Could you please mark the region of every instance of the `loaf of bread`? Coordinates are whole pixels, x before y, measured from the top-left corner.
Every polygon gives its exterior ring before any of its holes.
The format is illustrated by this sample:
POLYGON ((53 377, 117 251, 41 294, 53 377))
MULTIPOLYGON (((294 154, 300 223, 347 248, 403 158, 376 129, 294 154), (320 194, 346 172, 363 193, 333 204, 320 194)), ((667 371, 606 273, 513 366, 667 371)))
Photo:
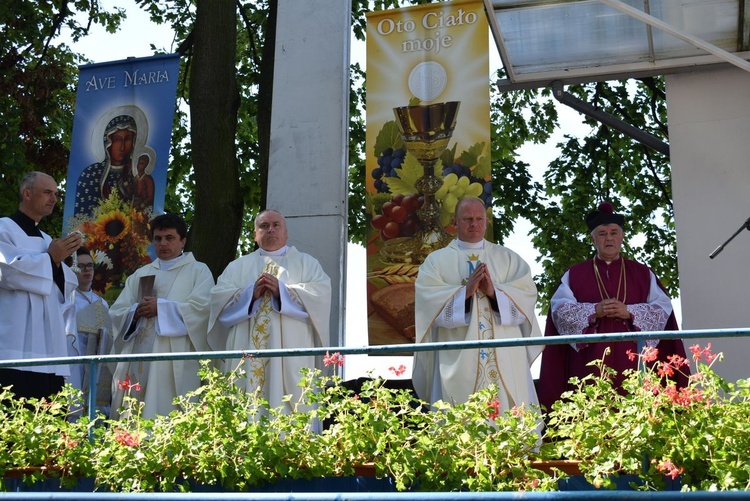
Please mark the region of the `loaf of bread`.
POLYGON ((371 294, 370 301, 375 312, 398 332, 411 341, 414 341, 415 335, 414 323, 415 323, 414 307, 415 303, 415 288, 413 283, 401 283, 386 286, 377 290, 371 294))

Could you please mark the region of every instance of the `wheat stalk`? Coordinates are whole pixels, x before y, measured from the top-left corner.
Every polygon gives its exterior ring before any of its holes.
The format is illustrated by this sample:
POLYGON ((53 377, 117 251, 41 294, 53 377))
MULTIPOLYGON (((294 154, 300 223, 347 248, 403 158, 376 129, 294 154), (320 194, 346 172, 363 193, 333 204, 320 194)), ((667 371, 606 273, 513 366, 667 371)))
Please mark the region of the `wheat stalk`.
POLYGON ((415 282, 419 267, 418 265, 406 264, 398 264, 379 269, 368 273, 368 278, 380 278, 389 284, 410 283, 415 282))

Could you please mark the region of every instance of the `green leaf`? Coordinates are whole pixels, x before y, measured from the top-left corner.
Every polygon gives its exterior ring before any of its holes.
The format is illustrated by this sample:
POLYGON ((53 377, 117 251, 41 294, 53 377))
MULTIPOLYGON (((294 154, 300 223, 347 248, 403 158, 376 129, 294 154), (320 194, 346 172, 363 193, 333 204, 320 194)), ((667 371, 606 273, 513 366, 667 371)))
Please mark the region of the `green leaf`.
MULTIPOLYGON (((401 167, 395 169, 398 177, 385 178, 390 190, 394 194, 405 194, 418 193, 414 183, 425 174, 422 166, 413 155, 408 152, 401 167)), ((435 170, 439 172, 441 164, 439 160, 435 170)))
POLYGON ((491 176, 491 167, 490 158, 487 154, 479 157, 477 164, 472 173, 475 177, 485 179, 491 176))
POLYGON ((440 156, 440 160, 442 163, 442 165, 448 166, 452 166, 454 163, 455 153, 456 155, 457 144, 454 143, 452 148, 449 148, 443 151, 443 152, 440 156))
POLYGON ((485 144, 484 142, 480 142, 475 144, 468 149, 463 152, 459 158, 458 163, 466 167, 472 167, 477 164, 479 156, 481 155, 484 150, 485 144))
POLYGON ((388 121, 383 126, 377 136, 375 143, 373 152, 376 157, 379 157, 384 150, 388 148, 398 149, 402 148, 404 144, 402 139, 401 134, 395 121, 388 121))

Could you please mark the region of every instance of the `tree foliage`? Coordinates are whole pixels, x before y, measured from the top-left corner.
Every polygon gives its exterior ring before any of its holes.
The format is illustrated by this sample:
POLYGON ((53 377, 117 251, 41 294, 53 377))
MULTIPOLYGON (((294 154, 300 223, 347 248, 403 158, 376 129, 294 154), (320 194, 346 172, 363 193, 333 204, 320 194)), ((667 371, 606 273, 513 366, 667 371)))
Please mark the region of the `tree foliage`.
MULTIPOLYGON (((200 3, 189 0, 136 0, 154 22, 169 24, 183 58, 172 141, 165 210, 182 214, 194 229, 189 238, 204 261, 217 244, 228 250, 211 264, 216 274, 234 252, 247 253, 252 246, 252 217, 265 204, 264 186, 270 118, 273 52, 275 0, 203 2, 208 9, 201 14, 200 3), (224 81, 220 105, 205 93, 211 85, 218 85, 205 70, 218 62, 213 51, 233 51, 234 81, 224 81), (220 14, 209 10, 220 8, 225 32, 228 18, 234 20, 234 46, 201 31, 198 16, 220 14), (232 214, 230 225, 210 224, 218 214, 232 214), (209 158, 219 136, 222 145, 220 158, 209 158)), ((492 151, 495 238, 501 242, 509 236, 520 217, 533 226, 530 238, 540 255, 544 272, 536 278, 543 308, 567 266, 593 255, 582 217, 602 200, 610 200, 628 219, 626 254, 649 264, 673 294, 678 289, 669 159, 591 119, 584 119, 590 130, 581 137, 568 133, 566 123, 559 123, 558 108, 549 89, 503 92, 494 87, 491 97, 492 151), (567 133, 558 146, 560 155, 539 174, 518 157, 523 145, 545 143, 558 128, 567 133)), ((0 191, 0 212, 7 215, 16 209, 18 181, 23 173, 36 168, 63 180, 66 172, 75 95, 76 65, 86 60, 57 40, 62 28, 76 41, 97 23, 113 33, 126 13, 116 8, 106 13, 97 0, 54 3, 28 0, 0 6, 0 22, 4 39, 0 49, 0 191)), ((662 79, 594 83, 569 87, 566 91, 666 141, 667 137, 665 95, 662 79)), ((349 169, 349 234, 352 241, 363 243, 366 233, 364 206, 365 73, 357 63, 351 66, 349 169)), ((365 40, 366 12, 402 6, 399 0, 353 0, 351 24, 355 38, 365 40)), ((59 235, 60 218, 48 220, 45 230, 59 235)), ((152 45, 155 54, 166 51, 152 45)))
MULTIPOLYGON (((97 1, 77 0, 72 10, 67 2, 4 2, 0 8, 0 28, 2 35, 0 46, 0 166, 0 216, 14 213, 19 202, 18 187, 21 179, 27 171, 42 170, 61 182, 66 177, 75 95, 76 67, 86 60, 56 39, 63 29, 74 42, 87 34, 93 24, 102 25, 108 32, 115 32, 124 14, 117 8, 110 12, 102 11, 97 1), (85 23, 80 22, 75 12, 84 13, 85 23)), ((53 235, 59 235, 62 227, 62 214, 58 212, 42 222, 42 229, 53 235)))
MULTIPOLYGON (((501 199, 505 190, 513 190, 512 200, 527 197, 527 201, 513 215, 524 217, 532 223, 532 242, 540 254, 544 272, 536 278, 540 291, 540 304, 545 307, 561 276, 570 265, 592 257, 593 249, 584 220, 585 215, 603 201, 612 201, 617 211, 626 214, 626 230, 625 255, 650 265, 672 295, 677 292, 678 283, 669 158, 590 118, 583 121, 591 129, 581 137, 565 134, 565 140, 558 144, 560 155, 548 165, 539 184, 524 185, 523 193, 516 191, 515 180, 496 174, 504 171, 495 164, 496 194, 501 199)), ((569 87, 568 92, 602 110, 663 140, 667 141, 666 102, 662 79, 602 82, 569 87)), ((548 138, 557 119, 549 90, 506 93, 493 102, 493 109, 503 109, 509 105, 508 112, 516 117, 498 120, 507 126, 501 136, 510 136, 515 129, 527 140, 538 142, 548 138)), ((518 165, 521 174, 516 174, 523 181, 528 170, 518 165)), ((503 201, 500 205, 503 212, 511 201, 503 201)), ((492 141, 494 146, 505 141, 492 141)))

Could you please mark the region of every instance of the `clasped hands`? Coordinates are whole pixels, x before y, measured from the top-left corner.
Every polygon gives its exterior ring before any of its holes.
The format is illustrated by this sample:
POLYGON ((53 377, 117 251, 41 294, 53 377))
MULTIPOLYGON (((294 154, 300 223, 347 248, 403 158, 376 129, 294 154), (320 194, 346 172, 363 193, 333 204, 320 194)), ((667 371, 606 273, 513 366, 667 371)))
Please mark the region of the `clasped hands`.
POLYGON ((631 315, 624 303, 616 299, 605 299, 596 304, 595 311, 597 319, 600 317, 617 318, 626 320, 631 318, 631 315))
POLYGON ((495 290, 489 270, 485 263, 480 263, 468 279, 466 285, 466 297, 467 299, 475 294, 477 290, 481 290, 484 294, 490 298, 495 298, 495 290))
POLYGON ((261 273, 255 283, 253 291, 253 298, 254 300, 259 298, 268 292, 275 298, 279 299, 280 297, 278 278, 271 274, 267 273, 261 273))
POLYGON ((137 319, 142 317, 147 318, 151 318, 157 316, 157 308, 158 300, 157 296, 146 296, 139 302, 137 307, 135 311, 134 318, 137 319))

